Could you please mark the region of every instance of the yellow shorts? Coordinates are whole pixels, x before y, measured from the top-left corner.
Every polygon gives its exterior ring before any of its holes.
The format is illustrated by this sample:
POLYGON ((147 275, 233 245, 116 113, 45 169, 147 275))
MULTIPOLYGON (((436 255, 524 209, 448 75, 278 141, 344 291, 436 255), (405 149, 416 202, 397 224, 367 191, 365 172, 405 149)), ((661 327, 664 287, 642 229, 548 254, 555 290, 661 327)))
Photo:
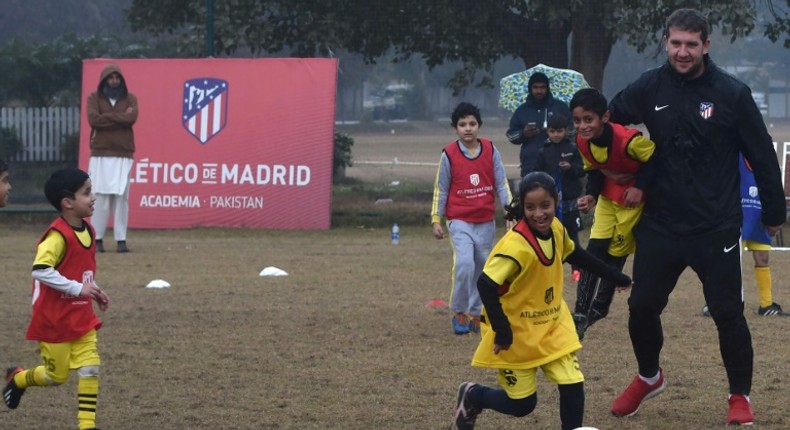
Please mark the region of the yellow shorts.
POLYGON ((46 370, 47 376, 52 380, 59 383, 63 383, 68 380, 70 371, 76 369, 87 366, 99 366, 101 363, 97 347, 97 335, 96 330, 91 330, 79 339, 69 342, 54 343, 42 342, 38 342, 40 348, 42 360, 46 370))
POLYGON ((771 251, 772 248, 770 244, 766 244, 750 240, 743 240, 743 251, 771 251))
MULTIPOLYGON (((500 385, 511 399, 522 399, 530 396, 537 391, 537 381, 536 377, 538 368, 532 368, 530 369, 499 369, 498 380, 500 385)), ((584 377, 580 369, 578 359, 575 353, 569 353, 559 358, 540 367, 548 380, 559 385, 567 385, 582 382, 584 381, 584 377)))
POLYGON ((608 251, 611 256, 622 257, 634 253, 636 244, 633 234, 633 229, 641 217, 645 205, 641 205, 635 208, 629 208, 621 205, 603 196, 600 196, 595 208, 593 224, 591 228, 590 239, 612 239, 608 251))

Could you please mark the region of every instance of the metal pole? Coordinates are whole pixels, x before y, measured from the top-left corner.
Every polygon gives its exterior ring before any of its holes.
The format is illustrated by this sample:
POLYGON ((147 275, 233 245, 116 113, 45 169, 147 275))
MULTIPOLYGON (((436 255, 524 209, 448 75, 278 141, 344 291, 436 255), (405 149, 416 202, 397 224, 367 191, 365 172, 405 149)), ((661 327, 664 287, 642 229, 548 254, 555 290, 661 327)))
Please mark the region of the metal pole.
POLYGON ((206 53, 207 57, 214 57, 214 0, 206 0, 207 13, 206 34, 206 53))

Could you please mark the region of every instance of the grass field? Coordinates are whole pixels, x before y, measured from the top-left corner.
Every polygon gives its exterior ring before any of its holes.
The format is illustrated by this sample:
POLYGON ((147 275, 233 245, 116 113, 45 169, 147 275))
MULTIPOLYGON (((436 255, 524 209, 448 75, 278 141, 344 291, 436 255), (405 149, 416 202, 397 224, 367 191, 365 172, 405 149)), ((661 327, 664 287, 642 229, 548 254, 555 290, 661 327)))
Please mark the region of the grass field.
MULTIPOLYGON (((335 192, 345 199, 338 211, 371 211, 370 219, 416 216, 414 223, 402 223, 400 246, 390 245, 388 221, 365 223, 365 216, 327 231, 282 231, 205 228, 177 231, 133 231, 129 233, 130 254, 99 254, 96 280, 113 299, 99 335, 103 362, 97 426, 106 429, 439 429, 448 427, 458 384, 468 379, 495 386, 495 372, 468 366, 477 341, 473 335, 453 336, 448 309, 425 307, 431 299, 449 299, 451 251, 448 241, 435 241, 427 223, 417 223, 431 204, 419 196, 429 191, 435 168, 362 165, 349 168, 350 184, 335 192), (257 276, 265 266, 276 266, 290 273, 287 277, 270 278, 257 276), (173 285, 168 289, 144 289, 151 279, 165 279, 173 285), (375 204, 390 195, 405 201, 375 204)), ((626 293, 617 295, 610 316, 590 329, 579 358, 586 377, 586 424, 603 429, 706 429, 724 426, 727 386, 712 320, 699 314, 703 303, 699 280, 689 271, 685 272, 664 314, 665 346, 662 357, 669 387, 661 396, 644 404, 635 418, 616 419, 608 412, 612 399, 631 381, 636 368, 627 333, 626 293)), ((24 218, 0 217, 0 316, 0 364, 38 365, 36 344, 23 340, 29 316, 30 269, 36 240, 47 224, 43 217, 24 218)), ((790 398, 790 318, 759 318, 750 255, 744 255, 745 311, 752 331, 756 358, 752 398, 759 429, 790 429, 787 405, 790 398)), ((354 158, 435 162, 442 146, 452 138, 450 127, 427 126, 409 129, 355 134, 354 158)), ((0 429, 76 429, 76 390, 74 378, 62 387, 28 390, 18 410, 0 409, 0 429)), ((518 420, 487 411, 478 420, 478 429, 555 429, 559 427, 557 389, 540 378, 538 406, 532 415, 518 420)), ((776 252, 771 255, 775 300, 790 307, 790 253, 776 252)), ((515 163, 516 147, 500 145, 507 163, 515 163)), ((565 299, 573 304, 573 287, 566 281, 565 299)))
MULTIPOLYGON (((99 334, 103 360, 98 425, 103 428, 248 429, 440 429, 448 424, 458 383, 467 379, 495 385, 494 372, 469 367, 476 337, 452 335, 448 310, 425 307, 434 298, 447 299, 450 282, 450 244, 433 239, 427 227, 406 226, 401 229, 401 245, 391 246, 387 229, 340 228, 325 232, 285 232, 260 230, 202 229, 183 231, 135 231, 130 236, 131 254, 99 254, 97 281, 112 296, 112 307, 101 316, 106 324, 99 334), (275 266, 290 272, 288 277, 262 278, 257 275, 264 266, 275 266), (169 280, 173 287, 159 290, 143 288, 151 279, 169 280)), ((666 341, 663 364, 670 386, 664 394, 644 405, 636 417, 616 421, 607 410, 614 396, 632 379, 635 366, 626 330, 626 295, 616 296, 612 316, 592 328, 579 357, 587 379, 586 423, 602 429, 696 429, 721 427, 726 411, 726 384, 712 320, 699 315, 703 302, 698 280, 686 272, 664 315, 666 341)), ((789 397, 788 319, 768 319, 755 316, 757 301, 750 264, 745 267, 747 314, 754 336, 756 368, 752 397, 760 429, 790 428, 786 405, 789 397)), ((2 230, 0 310, 4 324, 0 339, 3 363, 33 366, 39 362, 35 344, 22 339, 29 315, 30 263, 33 257, 32 245, 43 225, 26 225, 2 230)), ((0 429, 74 428, 76 405, 74 380, 58 388, 28 390, 19 409, 0 411, 0 429)), ((558 428, 556 389, 541 379, 538 408, 531 416, 518 420, 487 412, 479 420, 479 429, 558 428)), ((787 283, 790 254, 773 254, 777 301, 788 303, 787 283)), ((570 289, 565 289, 566 300, 573 301, 570 289)))

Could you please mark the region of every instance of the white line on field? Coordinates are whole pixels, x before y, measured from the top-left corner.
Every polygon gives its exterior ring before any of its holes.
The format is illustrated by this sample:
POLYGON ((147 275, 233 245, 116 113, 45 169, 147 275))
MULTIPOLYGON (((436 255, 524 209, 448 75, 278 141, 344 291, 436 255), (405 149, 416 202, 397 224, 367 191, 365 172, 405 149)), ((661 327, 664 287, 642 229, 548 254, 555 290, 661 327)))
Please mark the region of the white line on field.
MULTIPOLYGON (((399 161, 396 157, 394 160, 386 161, 362 160, 353 160, 353 165, 392 165, 415 166, 422 166, 437 167, 439 163, 433 162, 421 162, 399 161)), ((504 164, 504 167, 519 167, 519 165, 511 164, 504 164)))

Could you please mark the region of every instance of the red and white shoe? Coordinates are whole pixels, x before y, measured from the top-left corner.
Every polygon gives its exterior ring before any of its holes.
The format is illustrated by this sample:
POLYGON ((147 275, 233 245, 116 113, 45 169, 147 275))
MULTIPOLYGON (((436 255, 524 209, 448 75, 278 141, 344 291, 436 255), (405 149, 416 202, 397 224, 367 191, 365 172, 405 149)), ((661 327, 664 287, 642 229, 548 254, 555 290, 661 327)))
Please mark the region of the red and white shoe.
POLYGON ((651 385, 646 382, 637 375, 623 393, 615 399, 612 405, 611 411, 615 416, 622 417, 630 417, 637 413, 642 403, 646 400, 656 396, 665 390, 666 384, 662 368, 659 370, 659 379, 655 384, 651 385))
POLYGON ((747 396, 740 394, 731 394, 728 400, 729 406, 729 410, 726 421, 726 425, 753 425, 754 419, 752 410, 749 398, 747 396))

